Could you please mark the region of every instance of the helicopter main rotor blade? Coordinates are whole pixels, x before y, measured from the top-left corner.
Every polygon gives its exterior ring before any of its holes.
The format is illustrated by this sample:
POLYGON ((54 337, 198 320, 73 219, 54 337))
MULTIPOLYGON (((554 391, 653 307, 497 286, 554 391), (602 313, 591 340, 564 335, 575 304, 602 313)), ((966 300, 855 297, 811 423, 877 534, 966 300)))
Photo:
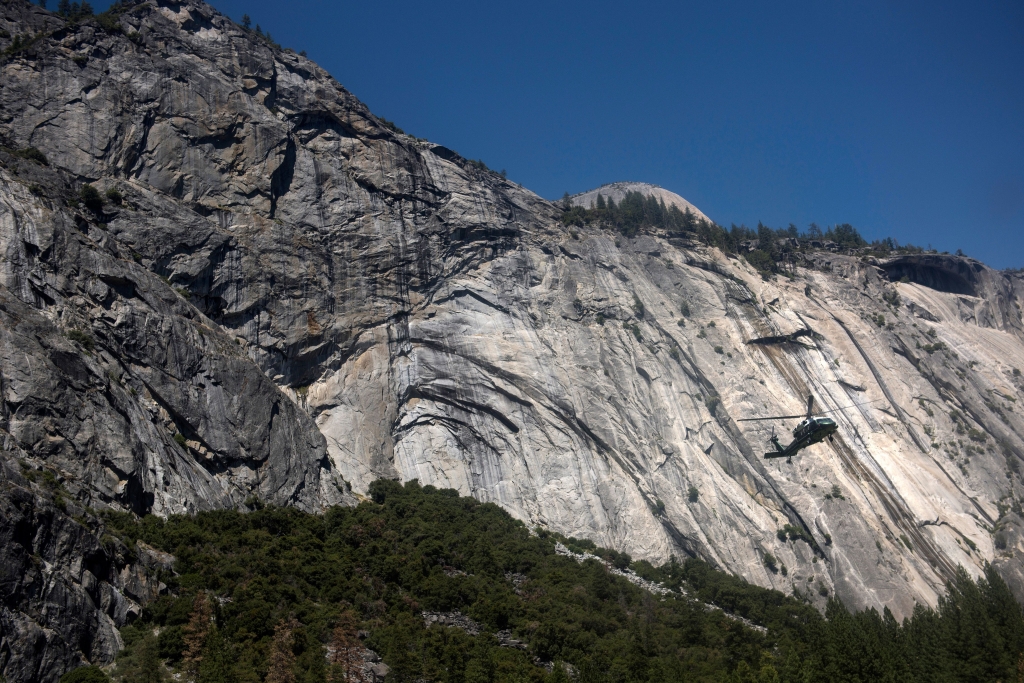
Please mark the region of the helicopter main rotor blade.
POLYGON ((819 415, 848 410, 850 408, 862 406, 886 400, 887 399, 876 399, 871 401, 870 401, 833 409, 825 411, 820 411, 813 414, 819 415))
POLYGON ((809 419, 812 414, 813 404, 814 400, 813 395, 809 395, 807 402, 807 411, 805 419, 809 419))
MULTIPOLYGON (((736 419, 735 422, 750 421, 759 421, 802 418, 806 419, 810 415, 787 415, 783 416, 776 416, 753 418, 736 419)), ((870 401, 851 405, 834 409, 812 413, 814 415, 822 415, 834 412, 843 411, 855 407, 867 405, 885 400, 886 399, 877 399, 870 401)))

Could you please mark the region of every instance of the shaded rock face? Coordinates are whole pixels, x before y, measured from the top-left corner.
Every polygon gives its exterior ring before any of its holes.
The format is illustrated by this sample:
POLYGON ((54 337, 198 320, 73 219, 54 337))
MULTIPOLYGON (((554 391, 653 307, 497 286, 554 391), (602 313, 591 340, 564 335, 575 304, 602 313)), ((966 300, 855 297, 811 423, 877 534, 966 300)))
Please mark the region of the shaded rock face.
MULTIPOLYGON (((0 25, 10 35, 39 35, 28 47, 3 58, 0 104, 0 385, 4 452, 29 471, 51 471, 75 504, 161 514, 243 506, 252 499, 311 510, 353 501, 377 477, 415 479, 498 503, 527 523, 586 538, 652 561, 693 554, 752 581, 824 603, 823 594, 837 594, 852 608, 888 605, 899 618, 917 602, 934 603, 953 567, 993 561, 1023 596, 1020 524, 1024 347, 1021 279, 959 257, 924 255, 884 261, 826 252, 808 255, 791 279, 764 282, 745 262, 689 241, 649 232, 630 239, 591 228, 573 237, 561 229, 557 207, 442 147, 392 132, 313 62, 268 45, 200 2, 143 2, 122 12, 110 32, 91 20, 73 26, 20 0, 3 3, 0 25), (813 446, 789 463, 761 459, 772 424, 737 418, 801 413, 808 394, 840 424, 835 441, 813 446), (121 195, 95 211, 75 200, 84 182, 121 195), (816 332, 776 344, 744 343, 807 329, 816 332), (785 524, 802 530, 803 541, 779 538, 785 524), (49 165, 15 152, 39 148, 49 165)), ((34 608, 5 592, 3 634, 10 648, 3 673, 10 680, 54 680, 61 661, 108 661, 115 647, 62 636, 40 650, 16 634, 32 628, 60 630, 70 603, 39 593, 34 608)), ((87 590, 76 612, 119 625, 130 618, 87 590)), ((28 525, 45 535, 60 527, 56 517, 36 516, 28 525)), ((69 585, 83 581, 73 566, 55 565, 53 574, 69 585)), ((142 579, 107 580, 121 594, 142 579)), ((132 587, 138 604, 152 592, 132 587)), ((774 425, 784 436, 796 421, 774 425)), ((67 557, 89 555, 81 543, 67 557)))
POLYGON ((987 285, 992 289, 987 270, 981 263, 967 259, 947 255, 931 254, 912 254, 888 260, 881 266, 890 280, 909 281, 939 291, 976 297, 980 295, 979 290, 987 285))
POLYGON ((0 613, 0 667, 9 681, 56 681, 64 672, 89 661, 110 662, 123 644, 116 628, 141 614, 141 605, 155 598, 167 589, 157 578, 160 555, 140 548, 133 553, 121 543, 102 534, 102 524, 72 499, 50 466, 36 470, 27 464, 27 454, 9 449, 11 437, 4 435, 8 447, 0 456, 0 589, 3 603, 0 613))
MULTIPOLYGON (((81 485, 84 500, 162 514, 237 505, 250 495, 311 510, 342 500, 322 439, 312 420, 268 379, 241 342, 202 313, 225 313, 199 282, 212 283, 212 259, 242 267, 235 234, 192 197, 191 183, 208 183, 213 168, 231 156, 221 145, 187 138, 222 135, 203 122, 207 116, 223 123, 237 116, 229 91, 196 92, 182 83, 206 75, 196 51, 165 47, 168 40, 201 41, 209 32, 209 7, 192 17, 183 7, 140 5, 120 17, 123 32, 107 33, 92 24, 70 25, 26 2, 5 3, 6 30, 12 35, 43 34, 30 48, 4 63, 3 131, 12 149, 33 146, 44 151, 50 166, 17 162, 8 154, 1 178, 4 200, 0 219, 1 278, 6 319, 1 331, 11 355, 6 360, 4 382, 8 428, 25 450, 65 467, 81 485), (95 180, 101 193, 126 176, 123 202, 94 211, 71 200, 83 180, 95 180), (164 154, 187 141, 200 151, 183 156, 148 159, 148 145, 164 154), (173 171, 174 183, 162 184, 153 168, 167 169, 183 162, 194 174, 173 171), (153 137, 168 120, 177 125, 177 139, 153 137), (225 107, 202 110, 199 99, 218 103, 225 107), (31 307, 25 314, 14 312, 15 299, 31 307)), ((259 156, 260 171, 247 168, 250 151, 238 150, 221 190, 209 188, 210 202, 231 205, 230 187, 271 213, 273 162, 259 156)), ((267 67, 256 50, 231 61, 241 81, 267 67)), ((253 123, 251 138, 266 142, 274 136, 253 123)), ((252 229, 272 234, 277 224, 268 218, 252 229)), ((214 51, 224 60, 231 60, 230 41, 214 51)), ((237 300, 241 317, 255 302, 237 300)), ((254 295, 264 301, 275 297, 269 288, 254 295)), ((260 269, 258 258, 243 267, 260 269)))

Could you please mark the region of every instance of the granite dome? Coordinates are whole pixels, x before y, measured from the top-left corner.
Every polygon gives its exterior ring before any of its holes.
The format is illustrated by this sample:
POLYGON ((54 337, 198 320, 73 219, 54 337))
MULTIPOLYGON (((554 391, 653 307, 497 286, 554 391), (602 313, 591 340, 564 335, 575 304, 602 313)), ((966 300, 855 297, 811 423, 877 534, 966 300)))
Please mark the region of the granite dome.
POLYGON ((697 217, 710 221, 708 217, 694 205, 679 195, 654 184, 639 182, 614 182, 585 192, 570 196, 570 201, 574 205, 592 209, 596 203, 598 195, 602 195, 606 198, 611 198, 618 204, 629 192, 638 192, 645 196, 652 196, 664 202, 666 206, 675 206, 684 213, 688 210, 697 217))

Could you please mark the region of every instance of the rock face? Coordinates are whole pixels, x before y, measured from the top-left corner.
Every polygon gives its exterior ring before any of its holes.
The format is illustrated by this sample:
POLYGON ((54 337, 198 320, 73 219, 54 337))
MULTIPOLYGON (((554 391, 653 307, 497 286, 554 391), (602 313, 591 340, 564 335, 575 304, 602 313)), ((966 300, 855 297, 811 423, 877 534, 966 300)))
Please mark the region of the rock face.
POLYGON ((684 213, 688 211, 696 217, 710 222, 709 218, 694 205, 679 195, 653 184, 637 182, 615 182, 569 197, 571 205, 587 208, 594 208, 599 194, 606 199, 611 199, 619 204, 627 193, 634 192, 663 201, 666 206, 675 206, 684 213))
POLYGON ((123 644, 116 627, 141 614, 141 605, 157 597, 166 587, 155 578, 159 569, 166 569, 163 554, 139 546, 132 551, 108 536, 104 538, 100 521, 70 498, 51 469, 35 470, 26 465, 27 455, 12 447, 9 436, 5 435, 5 450, 0 456, 0 580, 2 607, 0 614, 0 667, 8 681, 52 681, 84 661, 110 662, 123 644))
MULTIPOLYGON (((599 230, 563 231, 557 207, 444 147, 392 132, 318 66, 235 25, 202 2, 142 1, 109 18, 71 24, 21 0, 2 4, 0 127, 0 419, 7 470, 53 478, 74 505, 162 514, 246 505, 254 499, 311 510, 353 501, 377 477, 412 478, 498 503, 522 520, 656 561, 689 553, 762 585, 799 592, 820 604, 834 592, 852 608, 887 605, 901 618, 918 602, 934 603, 952 569, 992 561, 1024 596, 1020 517, 1024 371, 1023 279, 961 257, 922 253, 881 260, 855 254, 809 253, 791 277, 765 282, 745 262, 676 235, 647 232, 630 239, 599 230), (772 423, 736 419, 802 412, 808 393, 840 423, 835 441, 815 445, 789 463, 761 459, 772 423), (77 198, 84 182, 115 198, 90 209, 77 198), (815 332, 778 344, 745 343, 809 328, 815 332)), ((110 661, 118 627, 132 615, 102 598, 130 584, 108 571, 103 594, 81 570, 91 541, 70 539, 64 562, 46 569, 63 585, 83 587, 74 604, 52 593, 4 591, 2 671, 9 681, 52 680, 73 660, 110 661), (99 641, 66 634, 71 611, 107 628, 99 641), (27 629, 55 635, 38 646, 19 636, 27 629)), ((62 539, 64 518, 15 511, 19 483, 0 495, 3 533, 62 539)), ((25 567, 10 562, 3 575, 20 577, 25 567)))

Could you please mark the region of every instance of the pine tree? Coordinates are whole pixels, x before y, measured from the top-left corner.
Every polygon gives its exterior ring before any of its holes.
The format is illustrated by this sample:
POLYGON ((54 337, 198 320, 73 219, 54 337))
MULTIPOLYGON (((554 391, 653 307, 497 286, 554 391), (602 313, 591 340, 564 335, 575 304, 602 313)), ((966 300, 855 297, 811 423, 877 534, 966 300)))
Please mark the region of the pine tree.
POLYGON ((210 629, 212 617, 212 610, 207 595, 201 591, 193 601, 193 606, 188 624, 183 628, 184 634, 183 669, 187 680, 193 682, 198 681, 200 668, 203 658, 203 654, 210 629))
POLYGON ((66 18, 70 17, 71 11, 71 5, 70 0, 59 0, 58 5, 57 13, 61 16, 66 18))
POLYGON ((363 660, 361 655, 362 647, 359 641, 357 627, 358 622, 355 614, 347 608, 339 616, 338 621, 332 633, 330 648, 330 655, 331 667, 328 679, 330 683, 364 683, 363 660))
POLYGON ((276 627, 269 660, 269 669, 264 683, 295 683, 294 667, 296 659, 293 649, 293 631, 298 624, 293 618, 279 622, 276 627))
POLYGON ((243 14, 241 24, 244 29, 249 30, 251 26, 251 19, 248 14, 243 14))
POLYGON ((139 683, 162 683, 165 679, 162 665, 159 656, 157 640, 153 632, 148 632, 142 642, 138 654, 139 659, 138 663, 139 671, 135 680, 139 683))
POLYGON ((762 650, 760 662, 760 666, 757 677, 758 683, 781 683, 781 679, 777 670, 774 666, 771 652, 766 650, 762 650))
POLYGON ((855 652, 856 641, 854 619, 842 602, 835 598, 830 598, 827 604, 825 613, 828 623, 826 631, 826 641, 823 649, 826 661, 825 673, 828 680, 847 680, 846 673, 857 671, 857 662, 855 652))
MULTIPOLYGON (((156 635, 152 630, 146 629, 142 633, 138 633, 131 649, 118 658, 115 679, 135 683, 163 683, 167 677, 159 655, 159 645, 156 635)), ((96 683, 110 680, 103 672, 97 669, 95 675, 89 675, 89 668, 75 670, 82 672, 82 676, 61 677, 61 683, 96 683)))
POLYGON ((953 658, 948 646, 944 624, 935 611, 918 604, 915 607, 911 618, 905 622, 901 639, 906 652, 913 655, 907 659, 916 680, 926 681, 945 680, 953 671, 953 658))
POLYGON ((236 679, 233 669, 235 663, 230 642, 226 639, 220 630, 213 626, 209 632, 203 652, 202 660, 199 667, 198 682, 203 683, 235 683, 236 679))

